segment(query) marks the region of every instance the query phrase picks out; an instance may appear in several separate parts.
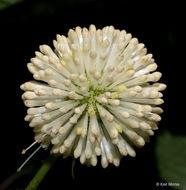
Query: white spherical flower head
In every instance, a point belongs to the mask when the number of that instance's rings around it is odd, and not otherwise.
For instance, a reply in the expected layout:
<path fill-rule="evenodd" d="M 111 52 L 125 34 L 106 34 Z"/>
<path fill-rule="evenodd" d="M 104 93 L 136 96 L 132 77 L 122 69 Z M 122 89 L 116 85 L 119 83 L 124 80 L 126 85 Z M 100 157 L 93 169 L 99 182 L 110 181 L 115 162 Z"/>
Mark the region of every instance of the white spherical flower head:
<path fill-rule="evenodd" d="M 97 156 L 101 156 L 101 163 L 104 168 L 110 163 L 119 166 L 121 157 L 128 155 L 135 157 L 134 146 L 141 147 L 149 140 L 149 136 L 154 134 L 153 130 L 158 129 L 157 122 L 161 120 L 160 115 L 163 111 L 158 105 L 163 103 L 161 91 L 165 89 L 167 85 L 157 82 L 163 75 L 159 72 L 153 72 L 157 69 L 157 65 L 152 57 L 152 54 L 147 54 L 147 50 L 142 43 L 139 43 L 137 38 L 132 38 L 132 35 L 123 30 L 122 31 L 116 30 L 113 26 L 109 26 L 96 30 L 95 25 L 90 25 L 89 29 L 85 28 L 76 27 L 75 30 L 70 29 L 68 33 L 68 37 L 57 35 L 57 40 L 52 41 L 55 47 L 54 51 L 47 45 L 40 45 L 40 52 L 35 52 L 36 56 L 28 64 L 28 69 L 33 75 L 34 79 L 40 82 L 30 81 L 21 85 L 21 89 L 25 91 L 22 97 L 26 106 L 29 107 L 25 120 L 30 122 L 30 125 L 35 133 L 35 141 L 41 143 L 43 148 L 47 148 L 52 143 L 51 153 L 56 154 L 63 154 L 64 157 L 73 156 L 80 159 L 81 164 L 97 165 Z"/>

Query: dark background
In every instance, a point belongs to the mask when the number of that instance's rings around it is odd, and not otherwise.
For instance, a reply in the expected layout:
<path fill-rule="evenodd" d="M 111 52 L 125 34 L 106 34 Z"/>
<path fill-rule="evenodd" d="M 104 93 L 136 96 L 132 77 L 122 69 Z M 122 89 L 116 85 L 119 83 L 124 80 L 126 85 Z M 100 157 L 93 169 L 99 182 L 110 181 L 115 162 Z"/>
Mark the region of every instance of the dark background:
<path fill-rule="evenodd" d="M 172 109 L 168 110 L 168 106 L 170 99 L 170 95 L 168 99 L 168 91 L 171 91 L 170 83 L 172 83 L 174 77 L 173 72 L 177 63 L 177 56 L 179 36 L 178 14 L 174 14 L 178 10 L 175 3 L 163 4 L 156 1 L 150 1 L 146 3 L 130 1 L 100 1 L 96 0 L 82 1 L 36 0 L 29 0 L 10 7 L 0 12 L 0 34 L 1 38 L 0 45 L 2 49 L 0 56 L 1 60 L 0 67 L 2 103 L 0 108 L 2 109 L 1 116 L 0 132 L 1 136 L 0 141 L 1 157 L 0 168 L 0 184 L 12 175 L 11 179 L 16 178 L 12 184 L 7 189 L 18 190 L 22 189 L 26 186 L 42 163 L 48 156 L 49 151 L 40 150 L 29 162 L 19 174 L 14 173 L 17 169 L 33 150 L 29 151 L 26 155 L 21 155 L 21 150 L 33 142 L 34 136 L 32 130 L 23 119 L 26 114 L 26 109 L 22 102 L 21 96 L 22 92 L 19 87 L 24 82 L 33 78 L 27 69 L 26 65 L 35 52 L 41 44 L 47 44 L 51 46 L 56 34 L 61 34 L 66 35 L 69 29 L 78 26 L 87 27 L 91 24 L 95 24 L 97 28 L 101 28 L 107 25 L 111 25 L 120 30 L 124 29 L 139 39 L 139 41 L 145 44 L 149 52 L 152 53 L 158 65 L 158 70 L 163 73 L 162 82 L 166 83 L 168 87 L 164 93 L 164 98 L 165 102 L 162 106 L 165 112 L 162 114 L 163 119 L 159 124 L 160 130 L 156 132 L 154 137 L 151 138 L 151 142 L 146 144 L 144 148 L 140 149 L 136 149 L 137 154 L 136 158 L 126 157 L 121 160 L 120 168 L 115 167 L 111 165 L 106 169 L 102 169 L 99 162 L 96 167 L 92 167 L 82 166 L 77 160 L 74 170 L 76 179 L 72 179 L 71 172 L 72 158 L 68 158 L 64 160 L 60 158 L 53 167 L 40 185 L 38 189 L 54 189 L 52 190 L 71 188 L 82 189 L 87 189 L 91 187 L 105 189 L 111 187 L 125 189 L 158 189 L 155 182 L 163 182 L 157 170 L 154 150 L 156 143 L 156 134 L 166 129 L 174 133 L 183 133 L 181 126 L 174 127 L 168 117 L 171 117 Z M 171 109 L 174 104 L 171 103 Z"/>

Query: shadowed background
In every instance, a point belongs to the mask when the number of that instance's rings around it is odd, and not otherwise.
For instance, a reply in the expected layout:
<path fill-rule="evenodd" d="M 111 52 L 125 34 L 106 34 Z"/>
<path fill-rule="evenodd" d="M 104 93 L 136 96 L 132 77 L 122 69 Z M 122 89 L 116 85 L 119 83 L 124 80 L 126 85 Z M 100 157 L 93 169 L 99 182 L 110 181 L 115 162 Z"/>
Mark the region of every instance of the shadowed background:
<path fill-rule="evenodd" d="M 162 115 L 162 120 L 159 124 L 159 130 L 155 132 L 155 136 L 151 137 L 151 141 L 145 145 L 142 149 L 136 149 L 137 155 L 135 159 L 128 156 L 123 158 L 118 168 L 111 165 L 106 169 L 102 169 L 99 161 L 97 167 L 91 167 L 83 166 L 77 161 L 74 169 L 75 177 L 73 181 L 71 172 L 72 158 L 63 159 L 59 158 L 44 180 L 43 180 L 38 189 L 50 189 L 81 188 L 86 189 L 90 187 L 100 188 L 104 187 L 105 189 L 110 187 L 126 189 L 140 188 L 147 189 L 157 189 L 156 182 L 165 182 L 166 180 L 161 178 L 161 175 L 157 165 L 157 156 L 155 152 L 158 136 L 166 130 L 175 135 L 186 134 L 184 129 L 180 126 L 174 127 L 168 117 L 171 117 L 171 108 L 173 104 L 168 109 L 170 98 L 168 99 L 169 84 L 171 81 L 172 70 L 176 60 L 176 48 L 178 41 L 178 27 L 174 17 L 171 16 L 172 5 L 168 6 L 164 6 L 153 2 L 143 5 L 140 0 L 137 4 L 129 1 L 112 1 L 80 0 L 76 1 L 58 0 L 49 1 L 37 0 L 29 0 L 27 1 L 21 1 L 17 4 L 12 1 L 2 1 L 0 5 L 0 20 L 1 46 L 3 49 L 1 52 L 1 80 L 3 100 L 7 105 L 2 107 L 4 111 L 2 116 L 0 145 L 1 149 L 1 171 L 0 184 L 10 176 L 34 150 L 34 148 L 29 151 L 26 155 L 21 155 L 21 150 L 33 142 L 34 135 L 31 128 L 28 127 L 28 123 L 23 119 L 26 114 L 26 108 L 23 104 L 21 98 L 22 92 L 19 87 L 23 83 L 33 78 L 27 69 L 26 65 L 34 55 L 34 52 L 39 50 L 39 45 L 44 44 L 52 45 L 52 41 L 57 34 L 67 35 L 69 29 L 78 26 L 83 27 L 87 27 L 91 24 L 95 24 L 97 28 L 102 28 L 107 25 L 111 25 L 120 30 L 124 29 L 135 37 L 137 37 L 140 42 L 145 44 L 149 53 L 152 53 L 158 66 L 158 71 L 164 73 L 161 81 L 167 84 L 168 88 L 163 92 L 165 102 L 162 106 L 165 112 Z M 41 165 L 43 160 L 47 158 L 49 151 L 40 150 L 29 162 L 23 169 L 21 173 L 14 175 L 16 178 L 7 189 L 12 190 L 24 189 Z M 172 189 L 169 187 L 164 187 L 164 189 Z"/>

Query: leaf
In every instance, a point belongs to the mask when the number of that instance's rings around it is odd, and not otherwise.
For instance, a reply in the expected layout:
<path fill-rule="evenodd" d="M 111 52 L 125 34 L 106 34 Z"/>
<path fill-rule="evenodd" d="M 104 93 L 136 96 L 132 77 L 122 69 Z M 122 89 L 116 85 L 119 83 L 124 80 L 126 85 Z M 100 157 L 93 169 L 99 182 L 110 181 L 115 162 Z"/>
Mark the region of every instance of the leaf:
<path fill-rule="evenodd" d="M 157 141 L 155 153 L 156 154 L 157 166 L 161 177 L 168 183 L 178 183 L 179 186 L 176 185 L 170 186 L 175 189 L 186 189 L 186 136 L 177 135 L 173 135 L 171 134 L 167 131 L 165 131 L 157 137 Z"/>
<path fill-rule="evenodd" d="M 0 0 L 0 10 L 2 10 L 12 5 L 23 1 L 24 0 Z"/>

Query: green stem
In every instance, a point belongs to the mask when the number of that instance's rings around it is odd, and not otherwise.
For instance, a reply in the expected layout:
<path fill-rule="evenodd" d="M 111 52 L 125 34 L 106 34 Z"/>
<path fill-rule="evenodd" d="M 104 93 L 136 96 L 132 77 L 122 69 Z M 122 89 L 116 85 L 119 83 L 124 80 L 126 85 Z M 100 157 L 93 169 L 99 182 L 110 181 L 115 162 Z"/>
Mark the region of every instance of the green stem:
<path fill-rule="evenodd" d="M 52 155 L 48 155 L 50 156 L 46 159 L 41 167 L 33 178 L 28 185 L 25 190 L 36 190 L 42 180 L 46 175 L 54 163 L 57 157 Z"/>

